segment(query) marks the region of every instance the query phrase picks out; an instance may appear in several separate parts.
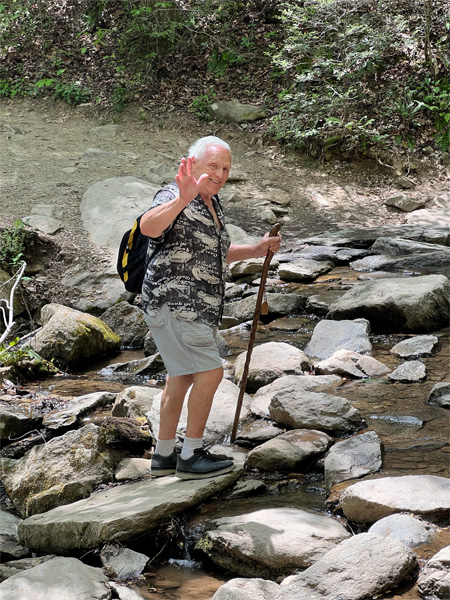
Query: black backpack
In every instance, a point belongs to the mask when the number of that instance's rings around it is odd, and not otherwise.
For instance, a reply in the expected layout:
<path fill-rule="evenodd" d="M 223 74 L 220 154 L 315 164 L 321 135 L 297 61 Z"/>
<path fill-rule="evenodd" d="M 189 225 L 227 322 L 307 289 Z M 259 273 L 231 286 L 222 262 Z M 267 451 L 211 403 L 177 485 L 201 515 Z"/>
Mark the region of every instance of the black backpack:
<path fill-rule="evenodd" d="M 120 245 L 117 262 L 117 271 L 125 286 L 126 290 L 133 293 L 140 295 L 146 270 L 147 259 L 146 261 L 149 238 L 143 234 L 140 229 L 140 221 L 144 213 L 135 220 L 132 228 L 123 235 Z"/>

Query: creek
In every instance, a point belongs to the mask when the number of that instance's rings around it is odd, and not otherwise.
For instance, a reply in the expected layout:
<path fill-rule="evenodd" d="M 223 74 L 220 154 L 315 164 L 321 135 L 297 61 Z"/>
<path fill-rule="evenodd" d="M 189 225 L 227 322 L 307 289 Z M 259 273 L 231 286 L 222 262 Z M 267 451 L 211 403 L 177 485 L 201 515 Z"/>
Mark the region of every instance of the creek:
<path fill-rule="evenodd" d="M 383 442 L 383 464 L 379 475 L 390 476 L 430 474 L 449 478 L 450 448 L 448 436 L 449 410 L 425 403 L 434 384 L 447 379 L 450 360 L 450 327 L 431 333 L 439 338 L 439 346 L 432 356 L 422 359 L 427 368 L 427 377 L 422 383 L 406 383 L 392 382 L 386 377 L 361 380 L 347 380 L 333 393 L 348 398 L 364 417 L 368 429 L 375 431 Z M 217 588 L 233 576 L 199 560 L 189 547 L 189 540 L 184 535 L 184 522 L 182 518 L 171 523 L 178 531 L 170 543 L 161 545 L 161 552 L 147 569 L 146 586 L 133 587 L 142 598 L 168 600 L 209 600 Z M 189 518 L 189 528 L 200 527 L 209 519 L 258 510 L 263 508 L 286 506 L 321 512 L 329 510 L 323 474 L 320 463 L 309 473 L 275 474 L 248 473 L 247 477 L 261 479 L 267 486 L 265 493 L 247 498 L 227 499 L 227 493 L 198 507 L 194 513 L 183 518 Z M 107 367 L 114 363 L 143 358 L 143 351 L 124 351 L 119 354 L 91 365 L 81 372 L 48 381 L 42 388 L 59 397 L 80 395 L 96 391 L 109 391 L 118 392 L 131 385 L 142 385 L 163 388 L 163 379 L 130 378 L 111 374 Z M 272 341 L 283 341 L 304 350 L 319 317 L 305 313 L 271 322 L 260 323 L 256 338 L 256 344 Z M 251 328 L 244 325 L 221 332 L 230 350 L 224 361 L 225 370 L 229 373 L 237 356 L 247 348 Z M 390 349 L 407 335 L 371 335 L 372 356 L 392 369 L 396 368 L 402 361 L 390 354 Z M 336 294 L 336 281 L 356 277 L 355 271 L 336 269 L 312 284 L 315 294 Z M 410 582 L 392 593 L 384 594 L 380 599 L 396 598 L 404 600 L 419 599 Z M 139 541 L 133 548 L 151 556 L 154 539 L 150 538 Z M 423 558 L 427 558 L 440 548 L 430 547 L 422 550 Z M 309 285 L 294 284 L 288 287 L 300 291 Z M 97 421 L 108 414 L 99 413 L 88 418 Z"/>

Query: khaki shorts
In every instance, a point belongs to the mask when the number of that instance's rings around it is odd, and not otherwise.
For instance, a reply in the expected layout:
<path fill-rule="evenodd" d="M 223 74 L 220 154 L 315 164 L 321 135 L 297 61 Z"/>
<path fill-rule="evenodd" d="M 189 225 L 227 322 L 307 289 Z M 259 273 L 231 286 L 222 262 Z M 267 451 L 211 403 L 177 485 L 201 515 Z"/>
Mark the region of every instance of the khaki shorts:
<path fill-rule="evenodd" d="M 222 362 L 219 354 L 217 332 L 218 328 L 199 321 L 184 321 L 175 317 L 166 304 L 152 316 L 145 314 L 145 319 L 150 329 L 153 338 L 170 376 L 177 376 L 198 373 L 222 367 Z"/>

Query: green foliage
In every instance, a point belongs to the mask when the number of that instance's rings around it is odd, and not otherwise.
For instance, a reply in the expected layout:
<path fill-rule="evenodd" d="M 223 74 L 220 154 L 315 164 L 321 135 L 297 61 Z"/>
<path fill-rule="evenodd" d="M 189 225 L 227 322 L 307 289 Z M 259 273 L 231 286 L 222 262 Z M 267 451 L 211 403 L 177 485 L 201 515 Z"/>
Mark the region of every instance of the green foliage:
<path fill-rule="evenodd" d="M 385 0 L 382 7 L 370 0 L 306 0 L 301 3 L 290 1 L 284 3 L 281 18 L 285 33 L 282 47 L 272 46 L 274 66 L 278 73 L 282 72 L 288 85 L 279 98 L 279 110 L 273 121 L 272 131 L 276 138 L 288 145 L 318 153 L 323 152 L 324 148 L 336 147 L 341 153 L 376 152 L 376 148 L 392 144 L 392 140 L 400 140 L 403 146 L 410 147 L 417 135 L 417 128 L 432 121 L 438 133 L 438 145 L 443 150 L 448 144 L 448 130 L 449 110 L 448 78 L 435 78 L 439 68 L 437 59 L 443 40 L 448 41 L 448 34 L 440 38 L 428 40 L 428 54 L 434 58 L 433 76 L 426 65 L 424 55 L 424 29 L 411 23 L 425 8 L 419 0 L 412 0 L 413 7 L 398 0 Z M 396 76 L 396 70 L 407 61 L 417 70 L 408 89 Z M 429 19 L 432 23 L 437 14 L 429 13 Z"/>
<path fill-rule="evenodd" d="M 112 101 L 113 107 L 116 112 L 123 112 L 128 102 L 128 90 L 124 87 L 119 85 L 114 87 L 112 97 Z"/>
<path fill-rule="evenodd" d="M 216 97 L 216 93 L 212 87 L 208 92 L 199 96 L 192 101 L 190 109 L 197 117 L 203 120 L 209 120 L 208 108 L 214 101 Z"/>
<path fill-rule="evenodd" d="M 26 243 L 31 234 L 29 230 L 26 229 L 25 225 L 22 221 L 18 220 L 12 225 L 0 230 L 0 267 L 10 273 L 14 272 L 21 263 L 22 263 L 26 247 Z"/>
<path fill-rule="evenodd" d="M 18 337 L 7 344 L 0 345 L 0 366 L 13 367 L 13 376 L 19 380 L 27 379 L 29 377 L 54 375 L 59 371 L 52 362 L 45 359 L 29 347 L 23 346 L 19 346 L 19 339 Z M 30 368 L 30 361 L 32 364 L 32 368 Z"/>

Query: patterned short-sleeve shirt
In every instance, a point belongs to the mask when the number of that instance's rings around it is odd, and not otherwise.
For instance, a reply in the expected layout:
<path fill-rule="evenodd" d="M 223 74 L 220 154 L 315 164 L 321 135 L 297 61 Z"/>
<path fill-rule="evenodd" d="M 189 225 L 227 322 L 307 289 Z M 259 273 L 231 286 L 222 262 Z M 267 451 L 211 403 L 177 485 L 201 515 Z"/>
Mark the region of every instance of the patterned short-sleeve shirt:
<path fill-rule="evenodd" d="M 142 291 L 144 311 L 151 314 L 166 304 L 177 318 L 190 321 L 199 320 L 215 326 L 219 324 L 222 318 L 224 300 L 226 265 L 226 258 L 230 244 L 230 239 L 225 225 L 223 213 L 217 195 L 212 200 L 222 228 L 218 228 L 210 211 L 199 195 L 185 208 L 159 238 L 150 238 L 147 256 L 147 268 Z M 173 200 L 178 194 L 178 188 L 174 182 L 157 193 L 150 209 Z"/>

